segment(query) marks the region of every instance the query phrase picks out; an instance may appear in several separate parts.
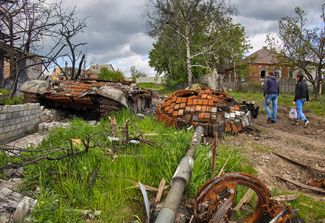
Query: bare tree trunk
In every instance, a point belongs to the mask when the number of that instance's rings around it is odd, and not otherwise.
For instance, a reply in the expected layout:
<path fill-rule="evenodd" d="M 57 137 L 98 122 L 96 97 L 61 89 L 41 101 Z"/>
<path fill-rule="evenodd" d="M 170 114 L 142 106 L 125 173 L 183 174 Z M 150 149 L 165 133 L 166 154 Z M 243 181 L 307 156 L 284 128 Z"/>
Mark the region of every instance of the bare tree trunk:
<path fill-rule="evenodd" d="M 85 59 L 85 55 L 83 55 L 79 64 L 78 71 L 76 75 L 75 80 L 79 79 L 79 78 L 81 74 L 82 64 L 83 64 Z"/>
<path fill-rule="evenodd" d="M 188 86 L 191 87 L 192 85 L 192 78 L 193 80 L 192 73 L 192 68 L 191 59 L 190 42 L 189 33 L 189 29 L 188 25 L 186 25 L 185 36 L 186 55 L 186 64 L 188 76 Z"/>

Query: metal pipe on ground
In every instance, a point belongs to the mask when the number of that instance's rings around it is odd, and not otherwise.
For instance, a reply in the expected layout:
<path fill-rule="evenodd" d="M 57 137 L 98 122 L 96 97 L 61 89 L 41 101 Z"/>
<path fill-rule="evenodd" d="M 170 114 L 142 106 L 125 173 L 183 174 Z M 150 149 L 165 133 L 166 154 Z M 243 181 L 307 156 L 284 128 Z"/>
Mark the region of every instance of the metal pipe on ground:
<path fill-rule="evenodd" d="M 195 151 L 197 146 L 201 141 L 204 134 L 204 129 L 202 126 L 198 126 L 195 130 L 194 134 L 192 138 L 190 146 L 185 155 L 180 162 L 176 170 L 172 179 L 172 184 L 167 196 L 164 202 L 163 201 L 163 206 L 159 213 L 155 223 L 173 223 L 176 216 L 177 210 L 181 202 L 185 188 L 190 178 L 194 164 L 194 159 Z"/>

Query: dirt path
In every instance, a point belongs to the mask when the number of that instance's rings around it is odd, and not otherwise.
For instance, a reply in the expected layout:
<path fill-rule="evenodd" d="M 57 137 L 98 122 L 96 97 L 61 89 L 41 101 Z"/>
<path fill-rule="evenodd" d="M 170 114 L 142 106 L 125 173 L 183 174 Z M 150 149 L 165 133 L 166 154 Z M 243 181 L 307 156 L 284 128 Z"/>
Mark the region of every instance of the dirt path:
<path fill-rule="evenodd" d="M 318 169 L 325 169 L 325 120 L 314 116 L 310 114 L 306 114 L 310 121 L 310 125 L 306 127 L 300 123 L 299 126 L 293 125 L 288 118 L 289 108 L 279 107 L 278 120 L 276 124 L 266 124 L 266 114 L 261 113 L 255 123 L 255 127 L 261 131 L 260 134 L 242 135 L 226 138 L 226 143 L 234 144 L 250 161 L 258 171 L 261 178 L 266 182 L 269 187 L 285 190 L 301 191 L 305 193 L 311 194 L 325 201 L 325 195 L 316 194 L 308 190 L 302 189 L 292 184 L 279 179 L 277 176 L 286 177 L 302 183 L 307 184 L 310 179 L 314 179 L 325 180 L 325 175 L 321 176 L 310 171 L 306 168 L 293 164 L 271 152 L 278 153 L 295 160 Z"/>

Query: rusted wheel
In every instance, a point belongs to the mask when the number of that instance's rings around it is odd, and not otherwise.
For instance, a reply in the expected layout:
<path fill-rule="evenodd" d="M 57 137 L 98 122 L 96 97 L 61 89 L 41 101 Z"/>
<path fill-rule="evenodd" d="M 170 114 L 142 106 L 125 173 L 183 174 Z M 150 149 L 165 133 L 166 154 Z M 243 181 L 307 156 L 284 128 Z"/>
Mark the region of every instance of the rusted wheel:
<path fill-rule="evenodd" d="M 267 215 L 271 218 L 275 216 L 279 211 L 277 206 L 273 204 L 270 200 L 271 195 L 268 189 L 260 180 L 253 176 L 243 173 L 227 173 L 220 177 L 216 177 L 206 182 L 197 195 L 195 199 L 194 212 L 197 222 L 206 223 L 230 222 L 231 215 L 234 213 L 233 209 L 238 188 L 243 187 L 249 188 L 256 193 L 255 207 L 252 212 L 239 220 L 239 222 L 252 223 L 263 222 L 262 219 Z"/>

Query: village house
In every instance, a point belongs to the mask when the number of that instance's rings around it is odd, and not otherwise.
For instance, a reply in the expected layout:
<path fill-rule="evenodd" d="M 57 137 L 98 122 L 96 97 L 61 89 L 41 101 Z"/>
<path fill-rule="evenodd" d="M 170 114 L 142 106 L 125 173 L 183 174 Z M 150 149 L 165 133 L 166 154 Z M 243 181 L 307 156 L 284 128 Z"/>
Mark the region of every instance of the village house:
<path fill-rule="evenodd" d="M 22 58 L 18 65 L 18 70 L 20 71 L 18 81 L 18 86 L 27 81 L 36 79 L 41 75 L 43 67 L 42 59 L 38 56 L 33 54 L 27 54 L 22 52 L 17 49 L 15 51 L 15 55 L 18 59 L 20 57 Z M 6 47 L 5 43 L 0 43 L 1 44 L 0 51 L 0 84 L 1 82 L 3 86 L 5 82 L 10 85 L 10 81 L 11 83 L 13 81 L 9 78 L 11 74 L 10 66 L 10 62 L 8 54 L 8 47 Z"/>
<path fill-rule="evenodd" d="M 242 60 L 241 64 L 231 68 L 227 69 L 223 72 L 225 80 L 233 82 L 240 76 L 242 82 L 243 81 L 253 83 L 258 83 L 262 81 L 267 77 L 270 72 L 273 72 L 278 79 L 287 80 L 293 78 L 293 70 L 286 66 L 281 65 L 276 55 L 269 50 L 264 47 L 248 56 Z"/>

